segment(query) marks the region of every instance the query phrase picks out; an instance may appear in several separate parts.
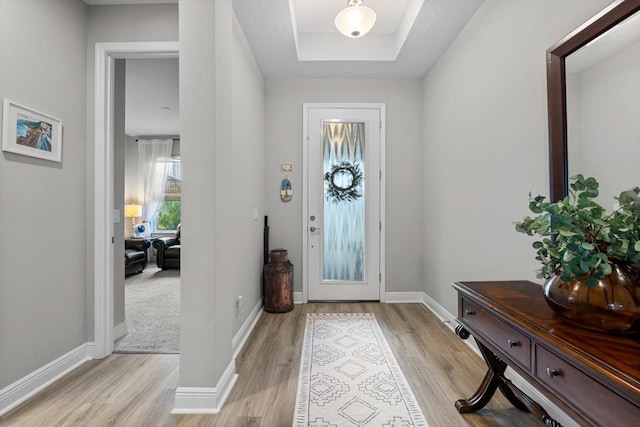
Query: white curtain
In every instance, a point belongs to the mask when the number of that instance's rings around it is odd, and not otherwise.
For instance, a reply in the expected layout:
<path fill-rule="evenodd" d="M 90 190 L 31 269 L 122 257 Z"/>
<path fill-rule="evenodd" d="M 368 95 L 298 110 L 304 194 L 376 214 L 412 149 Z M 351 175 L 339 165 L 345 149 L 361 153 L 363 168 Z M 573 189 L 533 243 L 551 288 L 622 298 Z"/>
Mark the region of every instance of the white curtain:
<path fill-rule="evenodd" d="M 139 201 L 143 207 L 143 218 L 151 224 L 155 223 L 155 219 L 158 213 L 165 196 L 165 189 L 169 167 L 169 163 L 167 160 L 171 158 L 172 144 L 172 139 L 139 139 L 138 144 L 138 167 L 139 181 L 138 185 Z"/>

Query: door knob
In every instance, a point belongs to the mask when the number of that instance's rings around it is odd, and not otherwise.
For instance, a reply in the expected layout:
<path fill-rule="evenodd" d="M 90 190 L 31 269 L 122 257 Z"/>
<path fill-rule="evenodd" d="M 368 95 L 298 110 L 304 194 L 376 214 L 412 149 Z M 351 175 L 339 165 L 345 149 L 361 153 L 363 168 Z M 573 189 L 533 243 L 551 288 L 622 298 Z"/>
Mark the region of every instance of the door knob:
<path fill-rule="evenodd" d="M 316 227 L 312 226 L 308 229 L 312 232 L 314 232 L 320 230 L 320 227 Z"/>

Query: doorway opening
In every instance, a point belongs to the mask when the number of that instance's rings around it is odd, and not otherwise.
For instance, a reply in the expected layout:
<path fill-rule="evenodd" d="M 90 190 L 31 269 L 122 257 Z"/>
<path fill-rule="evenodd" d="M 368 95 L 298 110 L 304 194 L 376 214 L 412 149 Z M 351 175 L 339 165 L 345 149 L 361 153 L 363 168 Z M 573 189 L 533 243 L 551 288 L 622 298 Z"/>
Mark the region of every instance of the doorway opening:
<path fill-rule="evenodd" d="M 114 351 L 114 243 L 115 239 L 114 228 L 114 219 L 122 216 L 114 208 L 114 93 L 115 63 L 117 59 L 178 58 L 179 42 L 139 42 L 125 43 L 99 43 L 95 45 L 94 154 L 94 183 L 93 224 L 94 228 L 93 243 L 94 321 L 94 358 L 104 358 Z"/>
<path fill-rule="evenodd" d="M 115 76 L 114 141 L 114 205 L 116 210 L 124 208 L 126 222 L 114 224 L 115 239 L 114 286 L 114 353 L 178 353 L 180 325 L 180 240 L 182 171 L 179 110 L 179 58 L 116 59 Z M 124 269 L 118 264 L 124 261 Z"/>

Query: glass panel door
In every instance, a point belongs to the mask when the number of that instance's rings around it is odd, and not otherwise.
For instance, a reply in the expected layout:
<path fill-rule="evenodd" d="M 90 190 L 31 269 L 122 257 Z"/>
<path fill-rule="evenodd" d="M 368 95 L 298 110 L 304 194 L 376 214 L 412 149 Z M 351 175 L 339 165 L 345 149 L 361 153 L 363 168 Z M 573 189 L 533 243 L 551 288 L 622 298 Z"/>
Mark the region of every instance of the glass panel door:
<path fill-rule="evenodd" d="M 328 108 L 317 104 L 305 108 L 304 123 L 305 138 L 303 156 L 305 160 L 303 206 L 304 228 L 303 242 L 304 246 L 303 267 L 306 280 L 307 300 L 313 301 L 332 300 L 379 300 L 382 280 L 381 265 L 381 180 L 382 176 L 381 157 L 382 113 L 381 108 L 336 107 Z"/>
<path fill-rule="evenodd" d="M 323 265 L 323 281 L 364 281 L 366 268 L 365 263 L 366 234 L 365 195 L 365 154 L 365 123 L 324 122 L 322 129 L 324 190 L 323 241 L 322 261 Z"/>

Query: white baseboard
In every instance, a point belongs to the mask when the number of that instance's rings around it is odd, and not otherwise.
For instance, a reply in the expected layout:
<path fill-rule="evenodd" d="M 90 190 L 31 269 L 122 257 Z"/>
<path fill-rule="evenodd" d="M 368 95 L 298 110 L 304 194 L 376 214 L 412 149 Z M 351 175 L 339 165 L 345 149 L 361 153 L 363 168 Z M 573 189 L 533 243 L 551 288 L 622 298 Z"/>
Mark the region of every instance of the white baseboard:
<path fill-rule="evenodd" d="M 507 368 L 506 375 L 517 387 L 545 408 L 549 415 L 565 427 L 579 427 L 579 425 L 555 404 L 536 389 L 519 374 L 510 368 Z M 435 300 L 425 293 L 423 293 L 423 304 L 445 325 L 455 334 L 455 328 L 458 324 L 455 316 L 450 313 Z M 468 339 L 463 341 L 481 358 L 483 358 L 475 340 Z M 469 395 L 473 394 L 473 390 L 469 390 Z"/>
<path fill-rule="evenodd" d="M 241 327 L 232 340 L 233 359 L 235 359 L 242 348 L 246 342 L 246 341 L 256 324 L 262 314 L 262 309 L 263 303 L 261 299 L 260 299 L 249 315 L 248 317 Z"/>
<path fill-rule="evenodd" d="M 248 317 L 239 330 L 232 339 L 232 344 L 233 358 L 220 379 L 214 388 L 206 387 L 177 387 L 175 394 L 175 398 L 174 409 L 170 412 L 173 414 L 218 414 L 223 406 L 239 375 L 235 372 L 235 359 L 241 350 L 262 314 L 263 301 L 259 300 L 252 310 Z"/>
<path fill-rule="evenodd" d="M 383 301 L 386 303 L 423 303 L 423 298 L 424 292 L 385 292 L 384 299 Z"/>
<path fill-rule="evenodd" d="M 303 298 L 303 293 L 301 292 L 294 292 L 294 304 L 300 304 L 304 303 Z"/>
<path fill-rule="evenodd" d="M 82 364 L 94 358 L 94 345 L 91 341 L 83 344 L 15 382 L 0 390 L 0 416 L 6 413 L 62 377 Z"/>
<path fill-rule="evenodd" d="M 115 326 L 114 329 L 114 342 L 128 334 L 128 330 L 127 326 L 126 321 L 120 324 Z"/>
<path fill-rule="evenodd" d="M 422 303 L 444 324 L 454 331 L 456 326 L 457 326 L 456 317 L 447 310 L 442 306 L 434 299 L 425 293 L 422 294 L 423 298 Z"/>
<path fill-rule="evenodd" d="M 235 371 L 235 361 L 232 360 L 218 382 L 215 388 L 199 387 L 177 387 L 175 394 L 175 398 L 174 409 L 170 412 L 173 414 L 218 414 L 222 408 L 226 400 L 238 377 Z"/>

